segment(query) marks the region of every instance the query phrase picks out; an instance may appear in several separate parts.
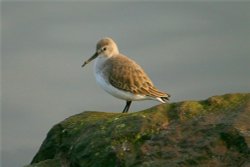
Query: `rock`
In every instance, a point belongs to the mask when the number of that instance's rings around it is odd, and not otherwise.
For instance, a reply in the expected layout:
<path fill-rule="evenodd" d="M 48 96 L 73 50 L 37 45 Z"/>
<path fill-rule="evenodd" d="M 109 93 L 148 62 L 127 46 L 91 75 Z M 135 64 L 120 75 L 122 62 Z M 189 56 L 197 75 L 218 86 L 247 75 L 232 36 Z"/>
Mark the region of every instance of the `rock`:
<path fill-rule="evenodd" d="M 28 167 L 70 167 L 83 167 L 87 166 L 96 167 L 132 167 L 195 166 L 240 166 L 245 167 L 250 166 L 250 93 L 245 94 L 228 94 L 221 96 L 215 96 L 203 101 L 189 101 L 167 104 L 162 104 L 146 110 L 138 112 L 131 112 L 127 114 L 102 112 L 85 112 L 70 117 L 56 125 L 50 130 L 40 149 Z"/>

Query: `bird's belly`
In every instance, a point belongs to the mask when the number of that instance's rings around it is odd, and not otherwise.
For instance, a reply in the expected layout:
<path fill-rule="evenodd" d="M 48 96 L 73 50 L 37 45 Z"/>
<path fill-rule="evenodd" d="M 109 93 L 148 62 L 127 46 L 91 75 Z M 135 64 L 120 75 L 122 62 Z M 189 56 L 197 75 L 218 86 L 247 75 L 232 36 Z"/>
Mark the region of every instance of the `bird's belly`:
<path fill-rule="evenodd" d="M 103 89 L 107 92 L 115 97 L 120 99 L 133 101 L 142 100 L 152 99 L 144 95 L 133 94 L 129 92 L 122 90 L 118 89 L 110 84 L 108 80 L 100 70 L 99 72 L 95 72 L 95 77 L 98 84 Z"/>

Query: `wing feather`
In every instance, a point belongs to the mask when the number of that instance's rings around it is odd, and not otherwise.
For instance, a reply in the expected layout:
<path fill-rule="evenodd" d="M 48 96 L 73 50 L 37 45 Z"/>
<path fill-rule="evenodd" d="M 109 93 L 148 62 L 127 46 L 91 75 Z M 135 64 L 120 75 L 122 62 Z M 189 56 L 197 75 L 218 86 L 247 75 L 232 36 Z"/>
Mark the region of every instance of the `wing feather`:
<path fill-rule="evenodd" d="M 109 80 L 111 84 L 112 85 L 117 88 L 126 91 L 130 92 L 134 94 L 140 94 L 152 97 L 168 97 L 169 95 L 165 93 L 160 91 L 156 88 L 154 86 L 151 80 L 150 79 L 141 67 L 132 60 L 122 55 L 110 58 L 111 63 L 112 65 L 109 70 L 110 71 Z"/>

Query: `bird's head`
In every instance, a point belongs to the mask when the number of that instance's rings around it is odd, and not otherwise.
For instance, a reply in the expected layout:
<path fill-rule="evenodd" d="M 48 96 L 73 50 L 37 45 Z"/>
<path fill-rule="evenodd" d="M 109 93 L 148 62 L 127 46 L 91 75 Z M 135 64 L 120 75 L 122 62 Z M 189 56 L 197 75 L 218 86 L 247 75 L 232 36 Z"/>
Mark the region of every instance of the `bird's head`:
<path fill-rule="evenodd" d="M 109 58 L 115 55 L 119 54 L 119 51 L 117 46 L 113 39 L 109 38 L 105 38 L 101 39 L 97 44 L 96 47 L 96 51 L 93 56 L 92 56 L 86 61 L 82 64 L 82 68 L 83 67 L 93 60 L 99 56 L 103 56 L 107 58 Z"/>

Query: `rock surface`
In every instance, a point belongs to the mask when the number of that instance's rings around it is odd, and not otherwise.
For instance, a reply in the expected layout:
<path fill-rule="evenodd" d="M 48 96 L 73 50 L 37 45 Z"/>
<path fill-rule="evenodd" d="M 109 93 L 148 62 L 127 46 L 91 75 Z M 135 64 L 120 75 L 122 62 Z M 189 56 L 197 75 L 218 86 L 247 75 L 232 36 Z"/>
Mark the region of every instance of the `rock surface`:
<path fill-rule="evenodd" d="M 56 125 L 50 130 L 40 149 L 31 162 L 27 167 L 110 167 L 163 167 L 167 166 L 172 167 L 181 166 L 230 166 L 234 167 L 239 166 L 245 167 L 250 166 L 250 93 L 244 94 L 228 94 L 221 96 L 215 96 L 203 101 L 189 101 L 167 104 L 162 104 L 146 110 L 138 112 L 131 112 L 127 114 L 102 112 L 84 112 L 74 116 L 70 117 Z"/>

